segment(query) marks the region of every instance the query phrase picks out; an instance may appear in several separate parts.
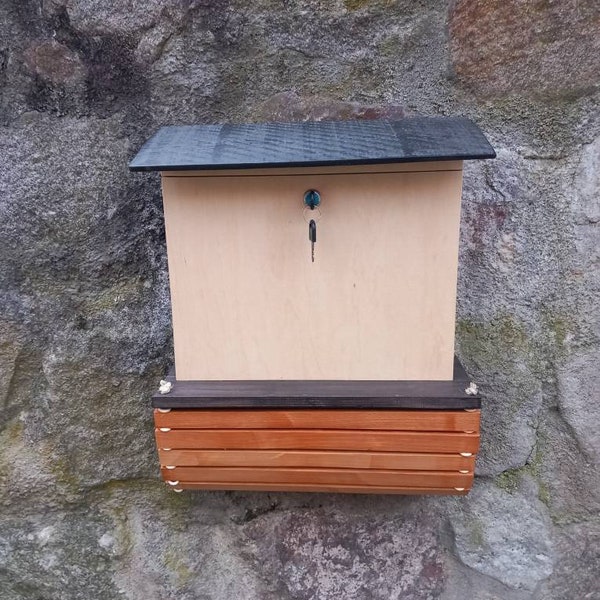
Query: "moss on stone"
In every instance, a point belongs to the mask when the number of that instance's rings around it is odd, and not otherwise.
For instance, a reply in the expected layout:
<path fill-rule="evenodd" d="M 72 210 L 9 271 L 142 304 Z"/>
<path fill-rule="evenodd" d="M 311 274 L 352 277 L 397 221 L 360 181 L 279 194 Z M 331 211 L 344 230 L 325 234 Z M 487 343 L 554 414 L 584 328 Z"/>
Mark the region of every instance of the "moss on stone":
<path fill-rule="evenodd" d="M 531 457 L 527 464 L 522 467 L 505 471 L 496 477 L 494 481 L 497 486 L 511 494 L 515 492 L 518 488 L 524 475 L 528 475 L 534 479 L 538 487 L 538 499 L 548 507 L 550 507 L 551 499 L 551 495 L 550 488 L 541 475 L 543 459 L 543 446 L 546 440 L 545 432 L 537 430 L 536 435 L 536 445 Z"/>
<path fill-rule="evenodd" d="M 23 424 L 19 421 L 13 421 L 8 424 L 0 434 L 0 480 L 8 481 L 11 471 L 10 462 L 4 455 L 17 445 L 23 434 Z"/>
<path fill-rule="evenodd" d="M 344 0 L 344 4 L 347 10 L 352 11 L 359 10 L 369 5 L 378 5 L 389 6 L 393 4 L 393 0 Z"/>
<path fill-rule="evenodd" d="M 536 431 L 536 444 L 535 449 L 529 462 L 525 467 L 528 472 L 536 481 L 538 485 L 538 499 L 542 502 L 550 509 L 551 497 L 550 486 L 544 481 L 542 474 L 542 469 L 544 457 L 543 449 L 547 441 L 547 437 L 545 433 L 539 429 Z"/>
<path fill-rule="evenodd" d="M 48 455 L 46 461 L 49 470 L 55 479 L 57 483 L 67 488 L 74 493 L 80 489 L 80 482 L 74 473 L 72 469 L 66 460 L 52 455 Z"/>
<path fill-rule="evenodd" d="M 186 563 L 183 557 L 179 553 L 178 549 L 174 547 L 169 547 L 165 552 L 163 558 L 164 565 L 169 571 L 171 573 L 175 575 L 177 579 L 177 583 L 181 586 L 185 585 L 193 578 L 194 572 Z"/>
<path fill-rule="evenodd" d="M 548 338 L 548 346 L 552 354 L 560 356 L 568 353 L 568 343 L 569 337 L 573 336 L 576 332 L 578 327 L 572 318 L 566 315 L 549 311 L 544 311 L 542 315 L 544 331 Z"/>
<path fill-rule="evenodd" d="M 488 322 L 475 322 L 464 319 L 457 321 L 457 332 L 462 348 L 469 354 L 475 356 L 481 356 L 493 362 L 495 358 L 500 358 L 509 349 L 513 351 L 527 351 L 530 347 L 529 339 L 523 325 L 510 315 L 500 315 L 495 319 Z"/>
<path fill-rule="evenodd" d="M 370 0 L 344 0 L 344 4 L 347 10 L 353 11 L 362 8 L 367 5 L 372 1 Z"/>
<path fill-rule="evenodd" d="M 404 42 L 398 35 L 393 35 L 383 39 L 378 47 L 379 55 L 386 57 L 396 57 L 400 55 Z"/>
<path fill-rule="evenodd" d="M 92 298 L 87 298 L 82 307 L 82 312 L 89 316 L 98 313 L 113 309 L 121 305 L 126 305 L 140 298 L 143 292 L 143 284 L 141 280 L 137 278 L 120 281 L 109 287 L 102 290 Z"/>
<path fill-rule="evenodd" d="M 538 479 L 538 498 L 546 507 L 550 508 L 551 498 L 550 490 L 548 485 L 544 482 Z"/>
<path fill-rule="evenodd" d="M 468 522 L 469 538 L 472 545 L 480 548 L 484 546 L 485 542 L 484 529 L 482 522 L 478 518 L 474 518 Z"/>
<path fill-rule="evenodd" d="M 24 428 L 22 422 L 16 420 L 11 422 L 5 427 L 0 435 L 0 452 L 3 447 L 9 447 L 13 445 L 22 437 Z"/>
<path fill-rule="evenodd" d="M 457 323 L 457 345 L 462 356 L 477 357 L 477 363 L 480 370 L 488 372 L 500 372 L 518 392 L 502 399 L 508 415 L 514 416 L 521 410 L 523 403 L 535 393 L 537 382 L 531 378 L 530 372 L 541 373 L 543 369 L 543 358 L 537 347 L 527 333 L 523 324 L 511 315 L 503 314 L 488 322 L 475 322 L 463 319 Z"/>
<path fill-rule="evenodd" d="M 496 477 L 494 481 L 497 486 L 498 487 L 512 494 L 519 488 L 522 478 L 524 468 L 519 468 L 517 469 L 512 469 L 505 471 Z"/>
<path fill-rule="evenodd" d="M 0 479 L 8 479 L 12 470 L 10 464 L 10 460 L 7 460 L 4 455 L 11 451 L 11 447 L 16 446 L 23 435 L 23 423 L 20 421 L 11 421 L 4 429 L 0 435 Z"/>

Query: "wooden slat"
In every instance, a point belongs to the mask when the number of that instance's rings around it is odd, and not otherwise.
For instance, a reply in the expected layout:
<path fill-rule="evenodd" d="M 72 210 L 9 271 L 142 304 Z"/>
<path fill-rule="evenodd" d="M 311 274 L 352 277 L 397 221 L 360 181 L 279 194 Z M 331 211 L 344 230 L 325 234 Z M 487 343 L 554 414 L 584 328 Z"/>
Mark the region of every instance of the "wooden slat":
<path fill-rule="evenodd" d="M 229 482 L 216 483 L 210 482 L 181 482 L 172 489 L 179 490 L 228 490 L 251 491 L 284 492 L 311 492 L 334 493 L 379 494 L 424 495 L 466 495 L 471 489 L 457 490 L 453 488 L 430 488 L 375 486 L 364 486 L 301 484 L 289 484 L 273 483 L 269 484 Z"/>
<path fill-rule="evenodd" d="M 437 433 L 341 430 L 283 430 L 279 429 L 265 430 L 233 430 L 229 429 L 217 430 L 194 430 L 174 429 L 165 432 L 155 429 L 158 448 L 201 449 L 292 449 L 415 452 L 447 453 L 476 452 L 479 444 L 479 434 L 455 433 Z"/>
<path fill-rule="evenodd" d="M 473 471 L 476 456 L 464 457 L 459 454 L 430 454 L 408 453 L 368 452 L 296 451 L 243 450 L 184 450 L 174 449 L 169 451 L 159 450 L 160 462 L 162 466 L 248 467 L 306 467 L 357 468 L 453 471 L 465 470 Z"/>
<path fill-rule="evenodd" d="M 156 408 L 154 414 L 156 427 L 163 427 L 193 429 L 219 429 L 224 428 L 235 429 L 270 428 L 285 429 L 289 428 L 304 429 L 348 429 L 413 431 L 479 431 L 480 411 L 449 411 L 343 410 L 309 409 L 287 410 L 186 410 L 182 409 L 163 414 Z"/>
<path fill-rule="evenodd" d="M 165 469 L 161 470 L 164 479 L 174 481 L 238 482 L 275 483 L 326 484 L 355 485 L 374 485 L 395 487 L 399 486 L 410 487 L 470 487 L 473 477 L 473 473 L 463 474 L 456 472 L 428 471 L 409 471 L 358 469 L 297 469 L 275 468 L 254 468 L 178 467 L 172 470 Z"/>

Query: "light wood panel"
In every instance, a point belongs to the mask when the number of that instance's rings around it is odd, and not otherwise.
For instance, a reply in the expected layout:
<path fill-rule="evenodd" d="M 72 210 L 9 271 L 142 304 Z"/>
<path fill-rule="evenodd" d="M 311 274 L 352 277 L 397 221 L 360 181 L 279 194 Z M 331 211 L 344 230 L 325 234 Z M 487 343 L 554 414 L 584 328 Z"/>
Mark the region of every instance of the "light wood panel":
<path fill-rule="evenodd" d="M 242 430 L 227 429 L 217 430 L 199 430 L 173 429 L 167 432 L 156 428 L 155 432 L 158 448 L 199 449 L 294 449 L 374 451 L 445 453 L 476 452 L 479 444 L 479 434 L 455 433 L 440 433 L 340 430 L 321 429 L 309 430 L 254 429 Z"/>
<path fill-rule="evenodd" d="M 331 379 L 336 380 L 452 380 L 456 280 L 461 182 L 461 171 L 395 173 L 291 176 L 213 177 L 164 177 L 163 184 L 174 331 L 177 380 Z M 320 190 L 322 198 L 322 217 L 318 223 L 315 263 L 311 263 L 308 227 L 303 215 L 303 194 L 312 188 Z"/>
<path fill-rule="evenodd" d="M 162 466 L 235 467 L 306 467 L 416 470 L 457 471 L 474 471 L 475 456 L 465 457 L 458 454 L 437 454 L 384 452 L 286 451 L 252 450 L 186 450 L 174 449 L 167 451 L 159 448 L 159 458 Z"/>
<path fill-rule="evenodd" d="M 161 171 L 163 177 L 228 177 L 276 176 L 291 175 L 296 176 L 334 174 L 373 173 L 402 172 L 462 171 L 462 161 L 425 161 L 423 162 L 379 164 L 370 165 L 330 166 L 288 167 L 243 169 L 203 170 Z"/>
<path fill-rule="evenodd" d="M 326 469 L 254 468 L 178 467 L 172 470 L 161 469 L 164 480 L 222 482 L 291 483 L 310 484 L 372 485 L 400 487 L 469 487 L 473 474 L 463 474 L 456 472 L 432 471 L 407 471 L 364 469 Z"/>
<path fill-rule="evenodd" d="M 292 484 L 272 483 L 264 484 L 247 482 L 243 483 L 237 482 L 222 483 L 204 482 L 180 482 L 174 489 L 178 490 L 224 490 L 283 492 L 311 492 L 334 493 L 379 494 L 424 495 L 466 495 L 471 488 L 460 489 L 450 488 L 427 488 L 407 487 L 335 485 L 327 484 Z"/>
<path fill-rule="evenodd" d="M 175 410 L 165 413 L 155 409 L 154 414 L 156 427 L 196 429 L 251 429 L 255 428 L 334 429 L 453 431 L 479 431 L 480 411 L 441 411 L 429 410 L 425 411 L 397 410 L 328 410 L 324 409 L 276 410 L 201 410 Z"/>

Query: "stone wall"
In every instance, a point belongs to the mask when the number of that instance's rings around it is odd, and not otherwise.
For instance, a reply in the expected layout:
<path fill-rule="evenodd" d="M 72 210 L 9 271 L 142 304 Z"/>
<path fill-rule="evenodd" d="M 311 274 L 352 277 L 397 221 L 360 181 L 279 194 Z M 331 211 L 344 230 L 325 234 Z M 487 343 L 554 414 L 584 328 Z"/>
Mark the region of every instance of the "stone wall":
<path fill-rule="evenodd" d="M 4 600 L 132 599 L 225 600 L 360 599 L 600 599 L 597 577 L 600 569 L 600 121 L 598 104 L 600 76 L 600 4 L 594 0 L 430 0 L 257 0 L 253 2 L 194 0 L 2 0 L 0 26 L 0 110 L 2 171 L 0 181 L 0 597 Z M 495 145 L 499 159 L 466 165 L 457 336 L 459 354 L 484 393 L 483 444 L 474 491 L 465 499 L 245 493 L 173 493 L 159 481 L 148 398 L 173 358 L 159 177 L 128 172 L 126 165 L 144 140 L 162 124 L 367 117 L 405 114 L 463 114 L 477 121 Z"/>

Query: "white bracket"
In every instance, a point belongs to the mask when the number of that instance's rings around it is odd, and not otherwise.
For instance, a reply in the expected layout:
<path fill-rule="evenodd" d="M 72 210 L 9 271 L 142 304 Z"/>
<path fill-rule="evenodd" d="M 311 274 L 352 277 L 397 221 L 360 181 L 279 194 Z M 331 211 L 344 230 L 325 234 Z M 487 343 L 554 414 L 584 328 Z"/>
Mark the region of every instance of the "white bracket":
<path fill-rule="evenodd" d="M 476 383 L 474 382 L 470 382 L 469 386 L 465 389 L 465 394 L 469 395 L 473 395 L 473 396 L 478 394 L 478 387 Z"/>
<path fill-rule="evenodd" d="M 167 394 L 172 390 L 172 386 L 173 386 L 172 382 L 165 380 L 160 380 L 158 392 L 159 391 L 160 394 Z"/>

